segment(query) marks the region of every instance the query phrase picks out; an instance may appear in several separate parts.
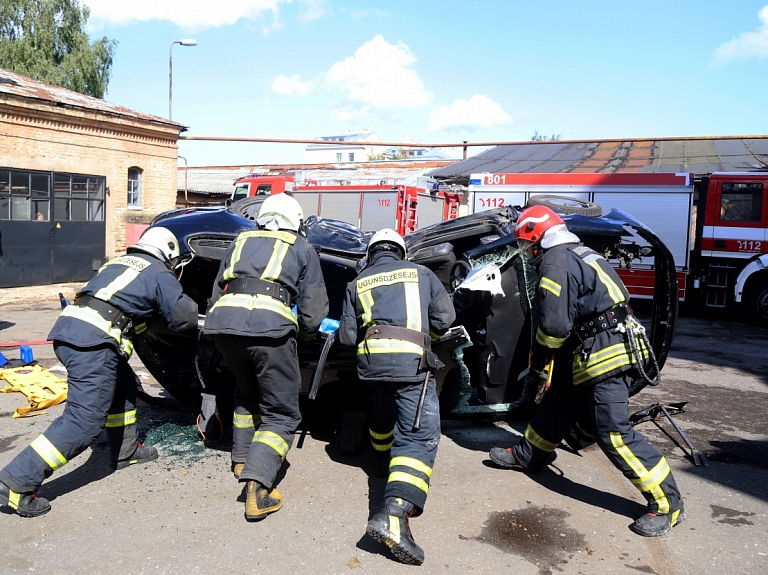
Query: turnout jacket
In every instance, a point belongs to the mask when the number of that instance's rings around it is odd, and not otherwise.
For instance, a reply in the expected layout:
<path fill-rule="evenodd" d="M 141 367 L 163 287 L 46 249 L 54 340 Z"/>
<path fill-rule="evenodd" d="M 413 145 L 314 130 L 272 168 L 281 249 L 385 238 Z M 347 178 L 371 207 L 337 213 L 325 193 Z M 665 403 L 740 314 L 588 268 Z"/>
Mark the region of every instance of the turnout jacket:
<path fill-rule="evenodd" d="M 131 319 L 135 333 L 141 333 L 145 327 L 144 321 L 160 315 L 172 330 L 185 331 L 197 328 L 198 307 L 194 300 L 184 294 L 181 285 L 175 275 L 158 259 L 144 253 L 130 253 L 106 262 L 91 280 L 78 292 L 74 303 L 65 307 L 48 335 L 48 339 L 62 341 L 79 347 L 91 347 L 106 343 L 113 345 L 128 358 L 132 354 L 131 330 L 124 330 L 105 317 L 103 312 L 87 305 L 79 305 L 78 298 L 89 296 L 111 305 Z"/>
<path fill-rule="evenodd" d="M 290 230 L 276 230 L 257 229 L 240 233 L 230 246 L 222 261 L 212 292 L 211 305 L 206 317 L 204 331 L 210 334 L 224 334 L 275 338 L 297 332 L 300 339 L 309 340 L 314 337 L 329 308 L 328 298 L 318 255 L 305 238 Z M 228 283 L 237 278 L 255 279 L 275 284 L 290 295 L 290 305 L 285 301 L 264 293 L 245 293 L 234 289 L 228 290 Z M 295 303 L 296 315 L 290 309 Z"/>
<path fill-rule="evenodd" d="M 538 326 L 532 348 L 532 368 L 541 369 L 557 351 L 572 357 L 573 381 L 575 385 L 605 380 L 616 374 L 630 369 L 636 360 L 632 354 L 626 334 L 611 328 L 582 342 L 572 331 L 574 327 L 594 318 L 616 306 L 626 305 L 629 300 L 629 293 L 614 269 L 602 256 L 584 245 L 576 243 L 567 243 L 558 245 L 546 250 L 537 265 L 539 274 L 538 295 Z M 641 337 L 635 337 L 642 360 L 648 359 L 648 351 Z"/>
<path fill-rule="evenodd" d="M 371 326 L 382 325 L 396 326 L 419 332 L 432 340 L 437 339 L 449 329 L 455 320 L 455 312 L 451 299 L 434 273 L 426 267 L 403 260 L 393 252 L 381 251 L 374 254 L 371 264 L 362 271 L 355 280 L 348 284 L 338 334 L 342 345 L 357 346 L 356 364 L 360 380 L 396 382 L 418 382 L 423 380 L 425 348 L 411 341 L 395 338 L 365 339 L 366 332 Z"/>

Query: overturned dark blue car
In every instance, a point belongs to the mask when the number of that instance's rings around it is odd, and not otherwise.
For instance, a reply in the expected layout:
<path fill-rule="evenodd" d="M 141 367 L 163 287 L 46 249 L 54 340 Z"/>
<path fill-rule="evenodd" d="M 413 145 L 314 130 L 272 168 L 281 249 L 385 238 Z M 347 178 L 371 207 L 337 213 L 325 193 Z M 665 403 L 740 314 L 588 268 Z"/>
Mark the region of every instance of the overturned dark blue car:
<path fill-rule="evenodd" d="M 526 368 L 531 341 L 530 300 L 535 282 L 521 259 L 513 232 L 519 209 L 507 206 L 434 224 L 406 236 L 408 259 L 432 269 L 453 298 L 458 317 L 455 326 L 432 347 L 446 366 L 436 373 L 443 417 L 463 417 L 486 414 L 503 415 L 522 392 L 522 383 L 517 376 Z M 669 352 L 677 315 L 678 295 L 673 256 L 658 237 L 647 227 L 622 211 L 614 210 L 601 217 L 573 214 L 563 216 L 569 229 L 587 245 L 624 268 L 641 257 L 652 258 L 655 275 L 654 297 L 645 321 L 660 370 Z M 231 410 L 233 378 L 211 340 L 202 334 L 177 334 L 158 323 L 150 323 L 147 331 L 135 339 L 135 349 L 145 366 L 169 394 L 184 404 L 198 406 L 204 393 L 217 398 L 222 416 Z M 198 303 L 201 329 L 221 257 L 239 232 L 257 227 L 255 221 L 262 198 L 244 198 L 227 207 L 177 209 L 159 215 L 151 225 L 169 228 L 179 239 L 182 257 L 186 262 L 179 277 L 184 291 Z M 365 397 L 365 388 L 357 382 L 353 351 L 339 346 L 331 326 L 299 349 L 303 393 L 310 399 L 329 397 L 340 410 L 355 409 L 355 402 Z M 305 220 L 306 237 L 319 253 L 330 304 L 328 326 L 340 317 L 347 283 L 355 278 L 368 241 L 374 231 L 362 231 L 344 222 L 310 216 Z M 640 380 L 629 393 L 634 394 L 645 385 Z M 492 281 L 493 290 L 483 284 Z"/>

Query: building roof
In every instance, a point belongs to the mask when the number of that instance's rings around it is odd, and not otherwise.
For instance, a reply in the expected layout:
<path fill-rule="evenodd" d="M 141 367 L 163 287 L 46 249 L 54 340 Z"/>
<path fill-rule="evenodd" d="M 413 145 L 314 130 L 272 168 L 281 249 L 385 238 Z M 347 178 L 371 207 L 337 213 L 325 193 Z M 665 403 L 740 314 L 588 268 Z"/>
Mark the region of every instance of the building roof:
<path fill-rule="evenodd" d="M 662 173 L 671 172 L 705 174 L 715 172 L 768 170 L 768 137 L 741 137 L 622 140 L 579 141 L 556 141 L 521 143 L 500 145 L 477 155 L 431 172 L 430 176 L 440 179 L 459 181 L 467 179 L 474 173 L 566 173 L 570 172 L 603 173 L 625 172 Z"/>
<path fill-rule="evenodd" d="M 316 139 L 329 142 L 327 144 L 311 143 L 306 146 L 305 150 L 316 149 L 333 148 L 335 142 L 343 141 L 356 142 L 361 142 L 360 147 L 365 147 L 365 142 L 377 142 L 381 140 L 375 132 L 365 132 L 361 133 L 348 133 L 343 135 L 333 136 L 322 136 Z M 344 146 L 344 148 L 350 148 L 349 144 Z"/>
<path fill-rule="evenodd" d="M 228 195 L 232 192 L 233 184 L 238 178 L 252 174 L 285 171 L 295 172 L 300 180 L 312 180 L 337 183 L 342 182 L 346 185 L 364 185 L 382 182 L 407 185 L 414 185 L 429 172 L 455 161 L 403 161 L 368 162 L 349 164 L 312 164 L 211 167 L 178 167 L 177 188 L 180 193 L 184 191 L 214 195 Z"/>
<path fill-rule="evenodd" d="M 8 71 L 0 69 L 0 94 L 5 94 L 67 106 L 106 113 L 138 120 L 176 126 L 183 132 L 186 128 L 170 120 L 138 112 L 134 110 L 64 88 L 56 86 Z"/>

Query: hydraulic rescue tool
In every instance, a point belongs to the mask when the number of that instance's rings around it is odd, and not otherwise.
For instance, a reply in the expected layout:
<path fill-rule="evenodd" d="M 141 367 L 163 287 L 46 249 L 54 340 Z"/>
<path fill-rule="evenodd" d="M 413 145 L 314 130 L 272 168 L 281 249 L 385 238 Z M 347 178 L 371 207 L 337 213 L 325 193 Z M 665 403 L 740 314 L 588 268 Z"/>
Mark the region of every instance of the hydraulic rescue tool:
<path fill-rule="evenodd" d="M 658 403 L 654 403 L 647 408 L 630 415 L 629 421 L 633 426 L 646 421 L 652 421 L 657 422 L 659 415 L 663 414 L 670 422 L 691 452 L 691 457 L 695 466 L 710 466 L 704 454 L 693 446 L 670 413 L 683 413 L 683 407 L 689 402 L 677 402 L 664 406 Z"/>

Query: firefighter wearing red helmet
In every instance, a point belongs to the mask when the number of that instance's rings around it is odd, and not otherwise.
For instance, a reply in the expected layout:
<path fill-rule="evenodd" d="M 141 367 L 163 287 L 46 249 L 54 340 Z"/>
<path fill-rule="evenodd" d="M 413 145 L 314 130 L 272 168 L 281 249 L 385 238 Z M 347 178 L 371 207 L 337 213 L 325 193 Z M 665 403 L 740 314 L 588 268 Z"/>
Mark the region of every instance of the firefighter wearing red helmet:
<path fill-rule="evenodd" d="M 533 206 L 520 212 L 515 229 L 516 238 L 539 275 L 537 323 L 523 400 L 540 404 L 521 441 L 508 448 L 492 448 L 489 458 L 501 467 L 535 474 L 553 459 L 555 449 L 577 423 L 591 425 L 594 439 L 615 466 L 637 487 L 648 502 L 647 512 L 632 523 L 629 528 L 641 535 L 651 537 L 663 535 L 685 518 L 682 498 L 667 461 L 628 421 L 628 388 L 637 377 L 647 377 L 644 365 L 654 357 L 641 327 L 628 308 L 629 293 L 615 271 L 601 255 L 583 245 L 554 211 L 544 206 Z"/>

